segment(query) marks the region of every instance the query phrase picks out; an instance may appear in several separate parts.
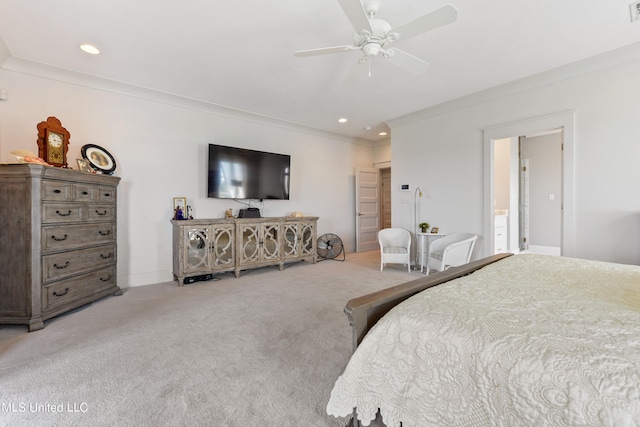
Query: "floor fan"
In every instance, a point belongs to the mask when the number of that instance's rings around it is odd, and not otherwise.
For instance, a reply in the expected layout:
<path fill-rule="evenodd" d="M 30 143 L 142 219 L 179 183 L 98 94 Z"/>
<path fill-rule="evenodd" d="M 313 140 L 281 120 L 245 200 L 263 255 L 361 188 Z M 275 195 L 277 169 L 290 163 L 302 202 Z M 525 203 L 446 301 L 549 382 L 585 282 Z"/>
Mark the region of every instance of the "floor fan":
<path fill-rule="evenodd" d="M 342 253 L 342 259 L 338 261 L 344 261 L 346 257 L 344 250 L 343 243 L 340 237 L 334 234 L 328 233 L 329 234 L 324 234 L 319 237 L 317 243 L 317 254 L 323 259 L 334 259 Z"/>

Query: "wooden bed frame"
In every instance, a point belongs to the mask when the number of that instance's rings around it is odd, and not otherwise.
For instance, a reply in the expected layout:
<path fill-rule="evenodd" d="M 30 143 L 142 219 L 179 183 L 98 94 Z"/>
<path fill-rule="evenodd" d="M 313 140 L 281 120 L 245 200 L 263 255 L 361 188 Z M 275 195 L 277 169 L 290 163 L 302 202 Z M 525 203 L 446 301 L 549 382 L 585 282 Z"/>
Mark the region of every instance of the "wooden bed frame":
<path fill-rule="evenodd" d="M 393 307 L 408 298 L 428 288 L 433 287 L 454 279 L 468 275 L 479 269 L 512 255 L 511 253 L 490 256 L 459 267 L 455 267 L 408 282 L 352 299 L 347 304 L 344 310 L 353 329 L 353 350 L 355 350 L 371 327 Z"/>
<path fill-rule="evenodd" d="M 353 330 L 353 352 L 355 350 L 371 327 L 393 307 L 410 297 L 426 289 L 470 274 L 486 266 L 513 255 L 510 252 L 487 257 L 462 266 L 456 267 L 376 292 L 352 299 L 347 304 L 344 311 L 348 318 Z M 361 427 L 360 422 L 356 419 L 355 414 L 346 427 Z M 384 427 L 379 412 L 377 418 L 369 425 Z"/>

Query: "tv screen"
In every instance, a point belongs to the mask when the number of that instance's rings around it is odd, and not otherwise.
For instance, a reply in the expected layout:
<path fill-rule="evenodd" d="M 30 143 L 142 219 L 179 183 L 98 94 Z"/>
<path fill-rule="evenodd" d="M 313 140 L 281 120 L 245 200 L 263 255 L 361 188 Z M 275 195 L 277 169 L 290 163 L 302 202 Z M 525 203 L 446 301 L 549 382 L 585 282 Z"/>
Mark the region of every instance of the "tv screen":
<path fill-rule="evenodd" d="M 208 161 L 208 197 L 213 198 L 248 199 L 274 199 L 289 200 L 290 178 L 290 156 L 286 155 L 218 145 L 209 144 Z"/>

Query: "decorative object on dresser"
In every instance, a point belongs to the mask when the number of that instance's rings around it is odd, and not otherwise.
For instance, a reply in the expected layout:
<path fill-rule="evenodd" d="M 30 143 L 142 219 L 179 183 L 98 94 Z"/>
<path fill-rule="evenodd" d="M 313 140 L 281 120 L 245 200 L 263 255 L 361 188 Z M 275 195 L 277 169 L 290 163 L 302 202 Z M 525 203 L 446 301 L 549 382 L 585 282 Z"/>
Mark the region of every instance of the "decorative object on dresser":
<path fill-rule="evenodd" d="M 310 260 L 315 264 L 317 247 L 317 217 L 292 218 L 288 217 L 272 217 L 270 218 L 236 218 L 185 220 L 172 220 L 173 232 L 173 275 L 179 286 L 192 282 L 191 278 L 205 275 L 233 271 L 238 278 L 242 270 L 274 265 L 278 265 L 281 271 L 287 262 Z"/>
<path fill-rule="evenodd" d="M 93 168 L 101 173 L 111 175 L 116 170 L 116 163 L 114 158 L 106 149 L 94 144 L 87 144 L 81 147 L 81 153 L 84 159 L 88 161 Z"/>
<path fill-rule="evenodd" d="M 10 155 L 14 156 L 18 163 L 30 163 L 39 164 L 47 166 L 52 166 L 47 163 L 43 159 L 38 157 L 33 153 L 27 150 L 23 150 L 19 149 L 20 150 L 14 150 L 10 152 Z"/>
<path fill-rule="evenodd" d="M 187 208 L 187 202 L 186 197 L 173 197 L 173 210 L 174 214 L 173 216 L 173 220 L 184 220 L 189 219 Z"/>
<path fill-rule="evenodd" d="M 78 167 L 78 170 L 89 173 L 95 173 L 90 164 L 86 159 L 76 159 Z"/>
<path fill-rule="evenodd" d="M 60 120 L 52 116 L 45 121 L 38 123 L 37 127 L 38 133 L 38 156 L 52 166 L 67 168 L 67 157 L 68 147 L 70 140 L 70 134 L 66 128 L 62 127 Z"/>
<path fill-rule="evenodd" d="M 32 331 L 44 328 L 43 321 L 108 295 L 122 295 L 116 280 L 117 239 L 116 220 L 116 190 L 120 178 L 90 174 L 76 171 L 31 164 L 0 164 L 0 233 L 0 270 L 2 274 L 0 285 L 0 323 L 28 325 L 28 330 Z"/>

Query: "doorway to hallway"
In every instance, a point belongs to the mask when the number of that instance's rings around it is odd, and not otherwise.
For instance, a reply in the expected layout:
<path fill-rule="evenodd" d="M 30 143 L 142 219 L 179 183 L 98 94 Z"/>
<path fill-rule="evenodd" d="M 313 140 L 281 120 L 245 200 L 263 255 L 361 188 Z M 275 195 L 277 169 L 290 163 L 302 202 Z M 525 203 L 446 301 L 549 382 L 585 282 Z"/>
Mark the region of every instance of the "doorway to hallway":
<path fill-rule="evenodd" d="M 562 128 L 494 141 L 494 191 L 495 233 L 494 252 L 527 252 L 560 255 L 561 251 L 562 221 L 562 157 L 563 135 Z"/>
<path fill-rule="evenodd" d="M 518 141 L 518 136 L 538 137 L 543 135 L 560 133 L 563 137 L 561 144 L 559 189 L 550 190 L 546 188 L 543 193 L 547 201 L 551 201 L 560 207 L 559 232 L 555 233 L 559 239 L 559 243 L 550 243 L 549 247 L 559 247 L 560 254 L 568 256 L 575 254 L 574 196 L 573 192 L 574 170 L 574 112 L 565 112 L 553 115 L 540 117 L 518 122 L 510 123 L 489 128 L 483 129 L 484 157 L 484 251 L 485 257 L 496 252 L 496 214 L 497 192 L 501 191 L 496 186 L 496 141 L 503 139 L 509 139 Z M 520 205 L 513 200 L 519 201 L 518 193 L 510 188 L 508 209 L 511 222 L 520 220 L 520 214 L 516 219 L 511 214 L 516 212 L 520 213 Z M 519 243 L 517 239 L 514 245 L 514 233 L 519 237 L 520 231 L 511 233 L 509 239 L 509 252 L 519 252 Z M 529 233 L 531 233 L 534 219 L 529 205 Z M 542 227 L 542 232 L 553 231 L 553 227 Z M 547 250 L 546 245 L 541 245 L 541 251 Z M 530 185 L 534 178 L 529 178 Z M 512 190 L 517 196 L 512 197 Z M 540 218 L 544 223 L 544 215 Z M 530 202 L 532 196 L 530 187 Z M 531 235 L 529 249 L 531 249 Z"/>

